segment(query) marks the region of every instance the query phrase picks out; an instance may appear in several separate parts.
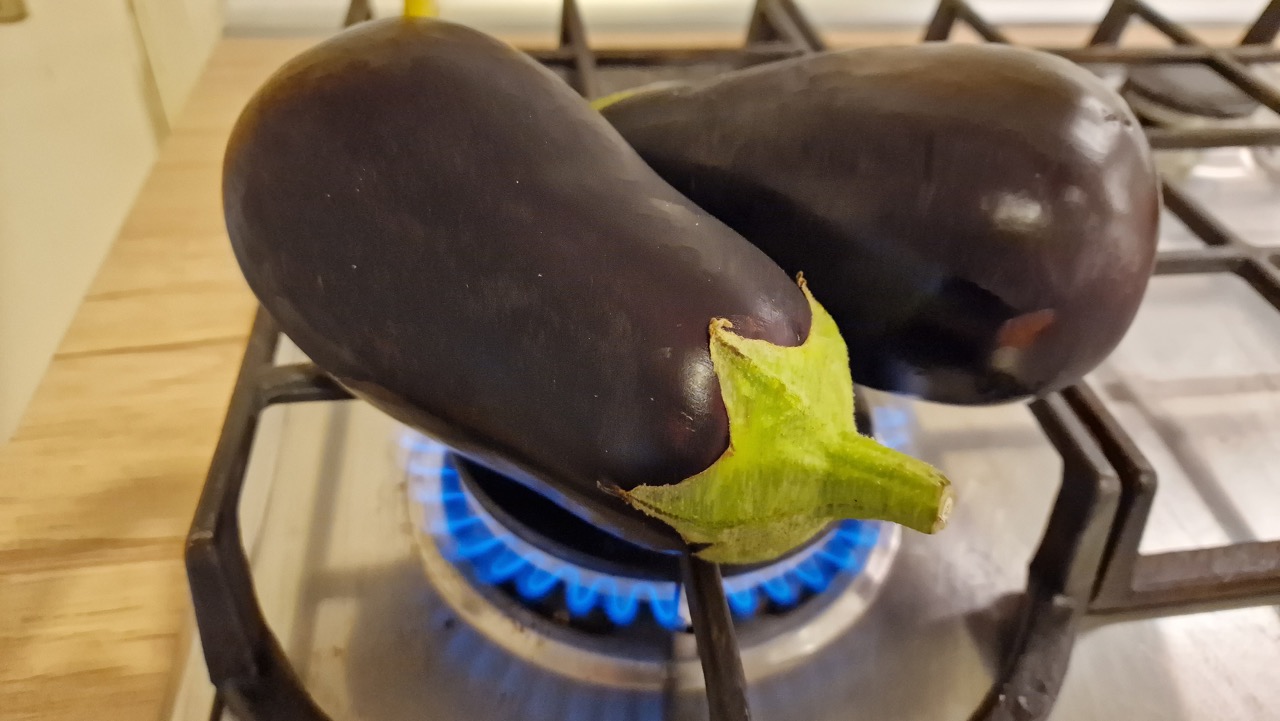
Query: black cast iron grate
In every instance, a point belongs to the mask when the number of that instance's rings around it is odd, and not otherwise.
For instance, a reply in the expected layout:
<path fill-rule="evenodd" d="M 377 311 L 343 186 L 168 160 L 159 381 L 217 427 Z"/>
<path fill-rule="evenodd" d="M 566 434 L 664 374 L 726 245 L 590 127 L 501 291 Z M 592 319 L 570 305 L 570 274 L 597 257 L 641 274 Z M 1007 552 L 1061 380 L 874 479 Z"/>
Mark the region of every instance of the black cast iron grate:
<path fill-rule="evenodd" d="M 1157 487 L 1156 472 L 1087 383 L 1030 403 L 1032 412 L 1063 461 L 1060 491 L 1031 564 L 1019 614 L 1019 630 L 992 688 L 970 718 L 1030 720 L 1047 718 L 1064 676 L 1079 623 L 1087 615 L 1155 616 L 1275 603 L 1280 596 L 1280 541 L 1250 542 L 1193 550 L 1141 555 L 1138 550 Z M 253 327 L 226 418 L 187 540 L 186 564 L 204 655 L 217 695 L 211 718 L 218 718 L 225 704 L 241 721 L 329 721 L 293 672 L 254 595 L 249 563 L 240 539 L 238 504 L 260 413 L 274 404 L 350 399 L 347 393 L 313 365 L 275 366 L 272 361 L 280 330 L 261 308 Z M 1263 105 L 1280 114 L 1280 91 L 1257 79 L 1247 66 L 1260 62 L 1280 62 L 1280 50 L 1271 45 L 1280 29 L 1280 0 L 1271 1 L 1235 47 L 1210 47 L 1141 0 L 1115 0 L 1086 47 L 1040 48 L 1083 64 L 1139 65 L 1201 63 Z M 742 66 L 822 51 L 826 45 L 792 0 L 756 0 L 743 49 L 592 50 L 575 0 L 563 0 L 559 48 L 530 55 L 565 74 L 570 84 L 588 98 L 598 95 L 601 67 L 684 69 L 702 65 Z M 718 567 L 687 555 L 682 566 L 698 648 L 707 681 L 708 710 L 711 721 L 744 721 L 750 717 L 742 668 Z M 1165 206 L 1205 243 L 1205 248 L 1159 252 L 1156 274 L 1234 273 L 1280 311 L 1280 257 L 1235 235 L 1198 203 L 1165 181 Z M 1161 149 L 1280 145 L 1280 127 L 1179 129 L 1154 126 L 1146 128 L 1152 145 Z M 957 22 L 966 23 L 985 41 L 1007 43 L 1011 40 L 962 0 L 941 0 L 922 39 L 945 41 Z M 1173 48 L 1127 48 L 1116 45 L 1132 19 L 1145 21 L 1173 41 Z M 351 2 L 346 24 L 371 18 L 368 1 Z"/>

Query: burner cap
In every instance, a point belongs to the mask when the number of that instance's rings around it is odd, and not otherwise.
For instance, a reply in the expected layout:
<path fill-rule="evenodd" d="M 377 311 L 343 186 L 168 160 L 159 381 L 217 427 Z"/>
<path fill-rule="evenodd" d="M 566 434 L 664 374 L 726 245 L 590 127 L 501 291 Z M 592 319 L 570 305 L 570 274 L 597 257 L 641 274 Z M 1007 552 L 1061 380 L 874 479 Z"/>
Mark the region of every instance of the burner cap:
<path fill-rule="evenodd" d="M 1139 66 L 1130 70 L 1124 89 L 1146 100 L 1179 112 L 1208 118 L 1225 119 L 1239 119 L 1252 114 L 1259 107 L 1259 103 L 1206 65 L 1199 63 Z"/>
<path fill-rule="evenodd" d="M 521 483 L 455 454 L 451 461 L 467 491 L 501 526 L 519 536 L 531 545 L 555 556 L 599 572 L 641 579 L 675 581 L 680 579 L 679 557 L 675 554 L 651 550 L 608 532 L 584 520 Z M 722 566 L 722 572 L 728 577 L 776 564 L 777 560 L 749 565 Z M 811 544 L 791 552 L 800 553 Z"/>

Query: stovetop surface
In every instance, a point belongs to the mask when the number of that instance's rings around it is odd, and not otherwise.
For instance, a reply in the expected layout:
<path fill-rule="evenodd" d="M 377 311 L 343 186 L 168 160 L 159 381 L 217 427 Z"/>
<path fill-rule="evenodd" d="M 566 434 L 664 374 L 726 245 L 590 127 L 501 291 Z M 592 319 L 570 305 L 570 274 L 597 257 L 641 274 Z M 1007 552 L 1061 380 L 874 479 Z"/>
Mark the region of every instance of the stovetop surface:
<path fill-rule="evenodd" d="M 240 514 L 263 611 L 310 692 L 333 718 L 388 721 L 511 718 L 546 720 L 701 718 L 707 711 L 699 688 L 661 692 L 582 685 L 510 656 L 469 627 L 427 582 L 406 501 L 402 427 L 361 402 L 292 405 L 268 410 L 254 447 Z M 987 692 L 1002 644 L 1009 640 L 1013 598 L 1026 584 L 1026 568 L 1058 489 L 1061 460 L 1025 406 L 961 408 L 895 400 L 873 392 L 872 399 L 913 413 L 916 451 L 945 470 L 958 487 L 957 512 L 946 532 L 931 538 L 905 530 L 900 551 L 878 596 L 850 631 L 795 671 L 752 685 L 750 697 L 756 719 L 964 718 Z M 1234 275 L 1156 277 L 1130 334 L 1090 381 L 1158 470 L 1161 484 L 1142 549 L 1149 552 L 1280 537 L 1280 456 L 1280 316 Z M 1273 669 L 1280 668 L 1280 608 L 1259 607 L 1107 624 L 1093 619 L 1080 636 L 1052 719 L 1270 719 L 1280 702 Z M 1236 151 L 1216 151 L 1181 186 L 1254 242 L 1280 242 L 1280 188 Z M 208 717 L 210 695 L 198 647 L 194 645 L 174 721 Z M 1161 248 L 1194 242 L 1178 222 L 1165 223 Z M 521 619 L 512 619 L 510 634 L 535 633 Z M 279 362 L 303 360 L 286 342 Z"/>
<path fill-rule="evenodd" d="M 255 438 L 239 514 L 258 601 L 292 665 L 315 700 L 336 721 L 519 719 L 531 721 L 701 719 L 707 711 L 689 632 L 674 633 L 670 662 L 653 689 L 600 668 L 593 684 L 549 670 L 537 655 L 557 653 L 536 616 L 496 612 L 474 598 L 445 593 L 439 576 L 429 577 L 402 444 L 405 429 L 362 402 L 290 404 L 266 410 Z M 756 720 L 966 719 L 987 693 L 1014 632 L 1015 601 L 1027 585 L 1027 569 L 1058 491 L 1063 461 L 1025 405 L 963 409 L 870 395 L 872 406 L 909 412 L 915 452 L 942 468 L 957 486 L 957 511 L 945 532 L 929 537 L 905 530 L 882 585 L 862 599 L 855 622 L 830 643 L 814 644 L 804 664 L 750 684 L 751 709 Z M 1087 381 L 1156 469 L 1160 486 L 1140 550 L 1158 552 L 1280 537 L 1280 313 L 1239 275 L 1224 273 L 1156 276 L 1126 340 Z M 1139 620 L 1086 616 L 1061 693 L 1049 717 L 1057 721 L 1081 719 L 1269 720 L 1280 705 L 1280 607 L 1259 607 Z M 1246 242 L 1280 251 L 1280 172 L 1274 155 L 1229 149 L 1158 152 L 1166 179 Z M 194 642 L 176 699 L 173 721 L 208 719 L 213 698 L 199 644 Z M 701 66 L 638 71 L 601 65 L 596 71 L 601 94 L 657 79 L 728 70 L 706 62 Z M 1202 249 L 1204 242 L 1167 211 L 1162 222 L 1160 250 Z M 494 629 L 520 641 L 524 657 L 493 641 Z M 306 360 L 285 341 L 277 362 Z M 1277 119 L 1260 112 L 1255 121 L 1274 124 Z"/>

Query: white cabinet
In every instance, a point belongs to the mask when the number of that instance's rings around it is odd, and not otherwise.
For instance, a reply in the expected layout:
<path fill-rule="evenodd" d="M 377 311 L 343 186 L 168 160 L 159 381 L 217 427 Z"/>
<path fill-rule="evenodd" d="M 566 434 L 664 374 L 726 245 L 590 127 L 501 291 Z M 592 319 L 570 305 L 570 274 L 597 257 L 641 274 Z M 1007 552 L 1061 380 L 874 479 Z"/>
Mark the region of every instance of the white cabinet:
<path fill-rule="evenodd" d="M 192 85 L 220 31 L 220 0 L 140 0 L 109 2 L 98 0 L 26 0 L 28 17 L 20 22 L 0 25 L 0 444 L 8 439 L 127 212 L 155 156 L 156 150 Z"/>

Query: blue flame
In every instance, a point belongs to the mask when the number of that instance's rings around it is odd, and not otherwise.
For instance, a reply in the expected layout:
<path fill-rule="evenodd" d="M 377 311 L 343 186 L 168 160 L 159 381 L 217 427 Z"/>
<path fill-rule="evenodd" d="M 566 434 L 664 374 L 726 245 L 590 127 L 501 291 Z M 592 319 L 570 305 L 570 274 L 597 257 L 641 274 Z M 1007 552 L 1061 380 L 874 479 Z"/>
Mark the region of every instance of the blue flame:
<path fill-rule="evenodd" d="M 569 615 L 577 619 L 600 611 L 617 626 L 629 626 L 644 615 L 666 629 L 677 630 L 687 627 L 686 612 L 677 583 L 609 575 L 579 566 L 547 554 L 500 526 L 465 490 L 446 448 L 412 431 L 401 440 L 409 454 L 408 473 L 426 489 L 423 502 L 437 504 L 443 513 L 443 529 L 432 529 L 443 553 L 457 565 L 469 567 L 475 579 L 489 585 L 507 584 L 524 602 L 537 603 L 560 591 Z M 859 574 L 879 540 L 880 524 L 847 519 L 811 548 L 770 566 L 723 579 L 729 607 L 736 618 L 746 620 L 768 609 L 786 610 L 829 588 L 837 578 Z M 875 422 L 885 444 L 899 448 L 910 441 L 910 415 L 899 408 L 875 408 Z"/>

